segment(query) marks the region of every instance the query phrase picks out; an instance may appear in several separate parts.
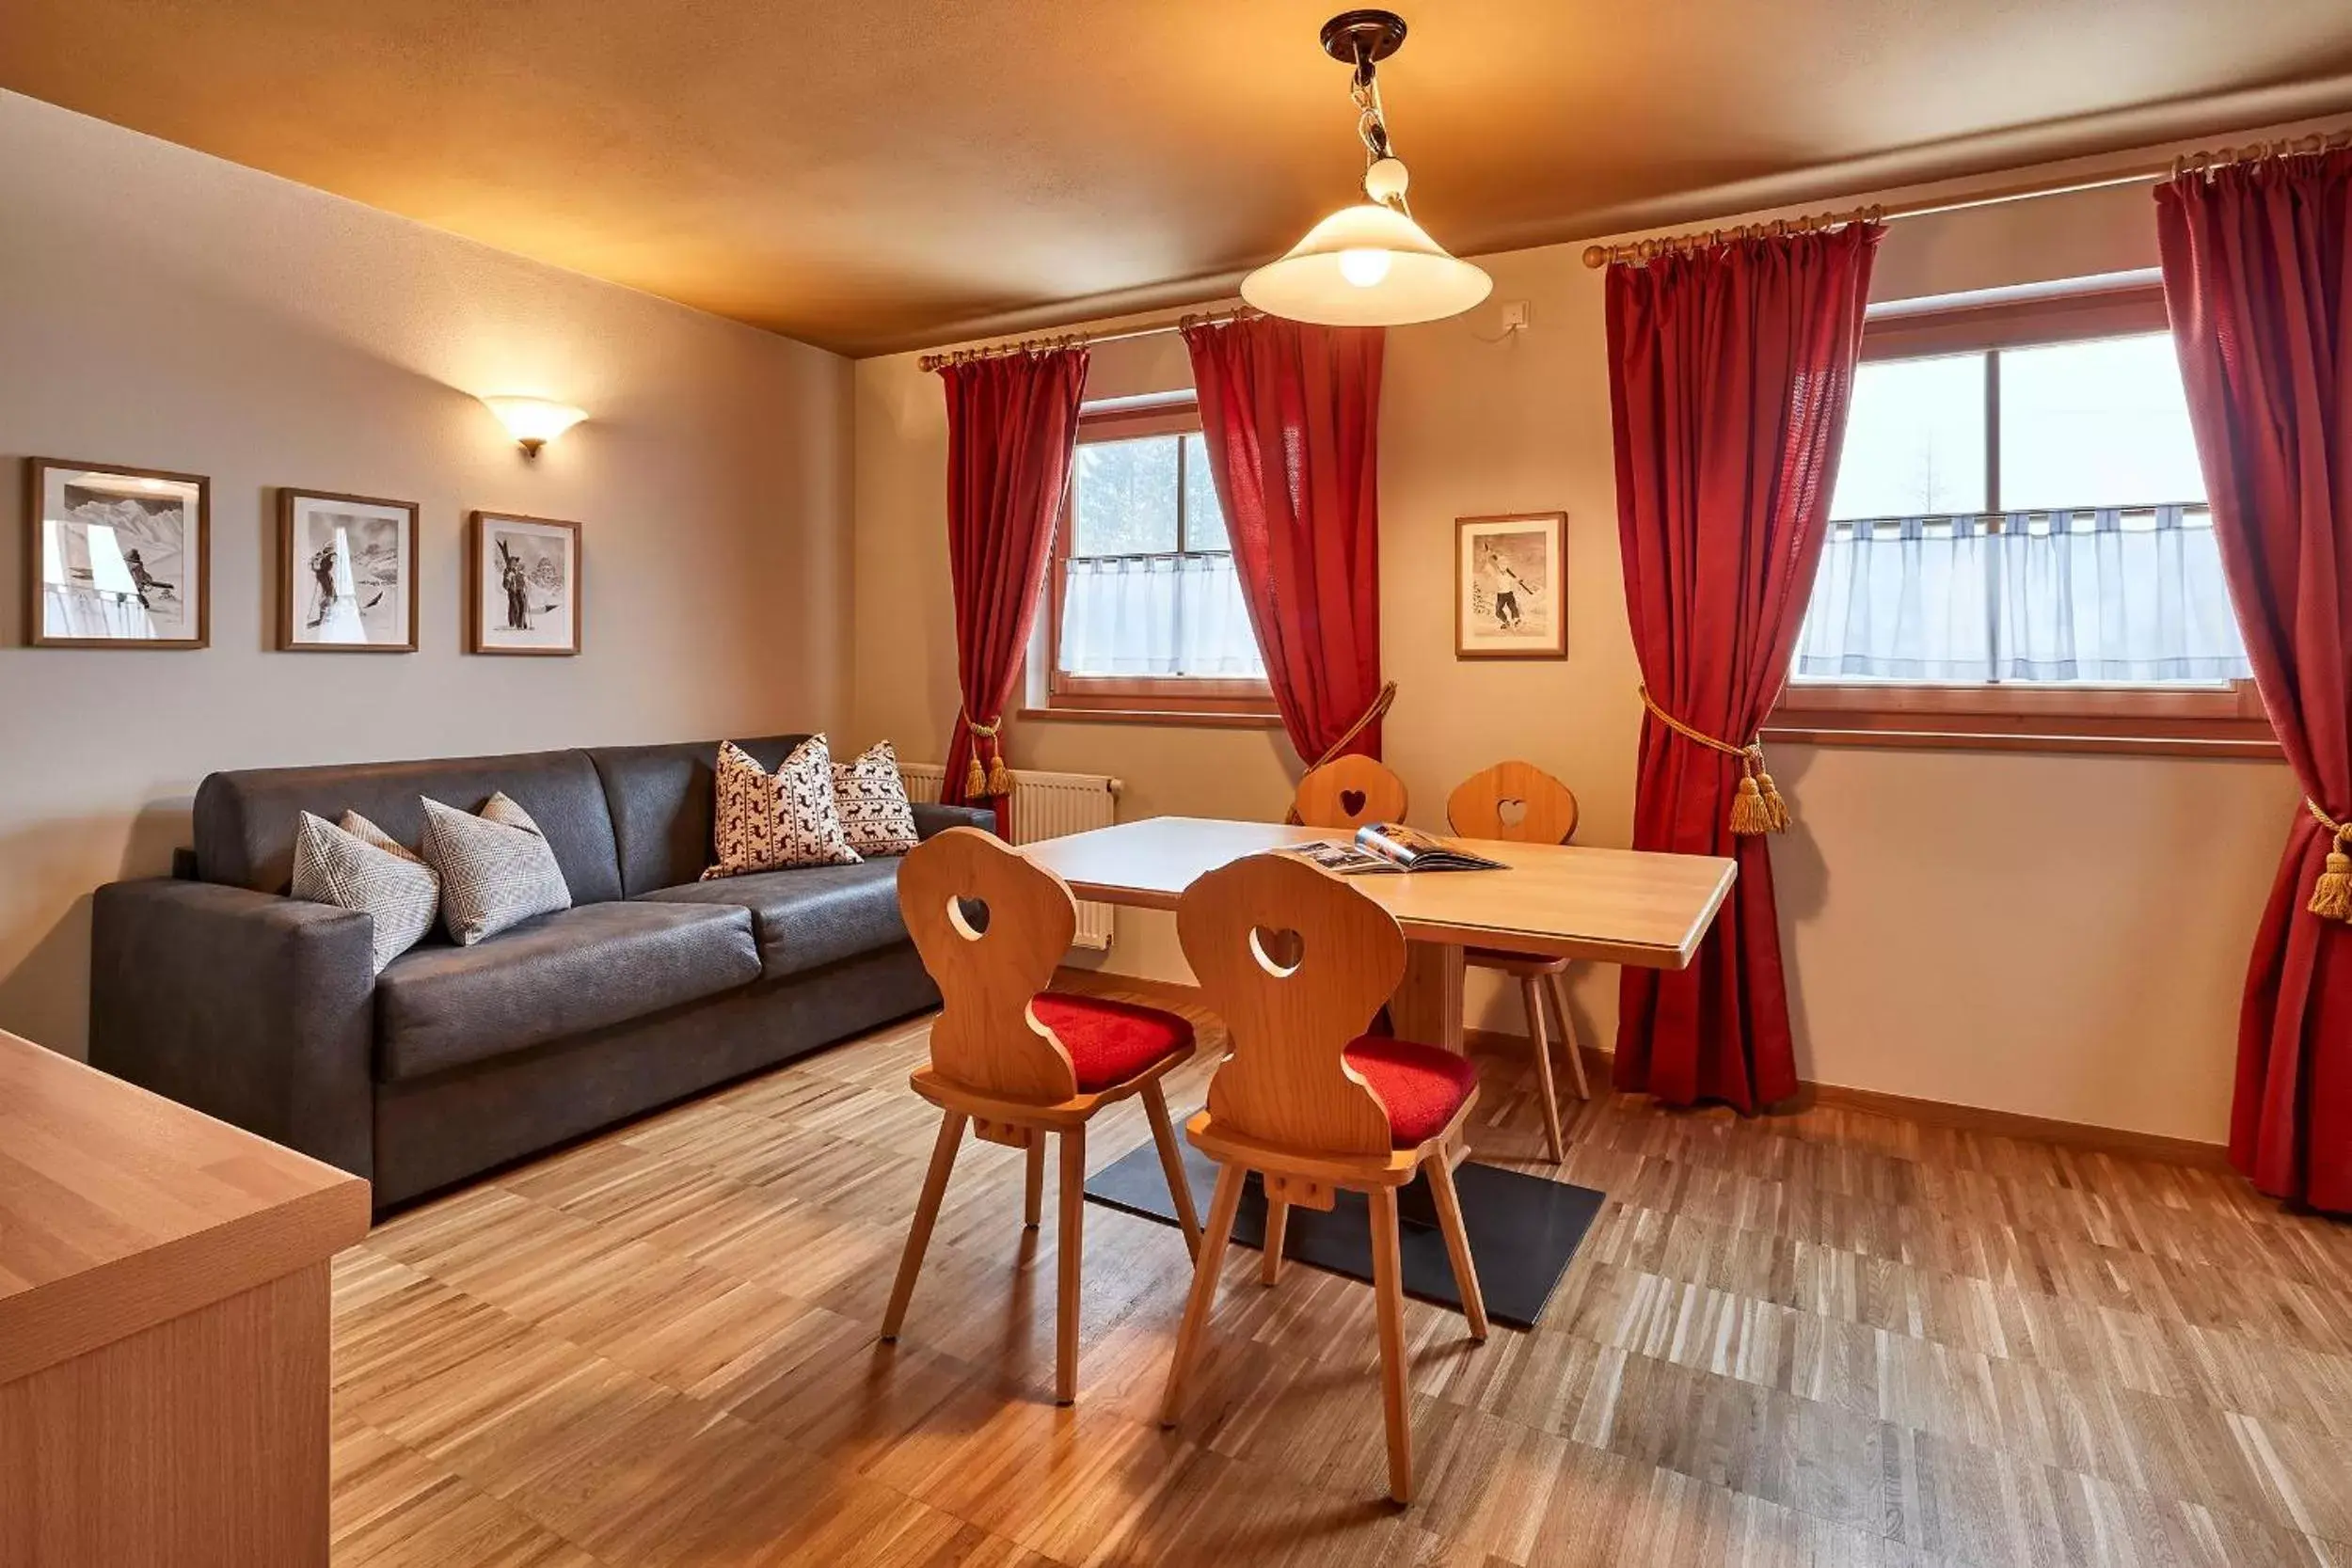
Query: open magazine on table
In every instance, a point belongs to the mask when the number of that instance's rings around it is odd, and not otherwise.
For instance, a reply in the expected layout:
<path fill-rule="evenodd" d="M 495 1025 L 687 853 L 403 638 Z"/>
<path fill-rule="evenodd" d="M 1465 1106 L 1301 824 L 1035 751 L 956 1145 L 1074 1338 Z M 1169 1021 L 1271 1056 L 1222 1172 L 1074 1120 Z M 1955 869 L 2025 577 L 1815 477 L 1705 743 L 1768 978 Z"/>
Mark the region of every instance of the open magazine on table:
<path fill-rule="evenodd" d="M 1373 823 L 1359 828 L 1352 841 L 1331 840 L 1311 841 L 1293 847 L 1293 851 L 1328 870 L 1343 875 L 1400 873 L 1417 871 L 1460 871 L 1504 868 L 1502 863 L 1464 850 L 1458 845 L 1398 823 Z"/>

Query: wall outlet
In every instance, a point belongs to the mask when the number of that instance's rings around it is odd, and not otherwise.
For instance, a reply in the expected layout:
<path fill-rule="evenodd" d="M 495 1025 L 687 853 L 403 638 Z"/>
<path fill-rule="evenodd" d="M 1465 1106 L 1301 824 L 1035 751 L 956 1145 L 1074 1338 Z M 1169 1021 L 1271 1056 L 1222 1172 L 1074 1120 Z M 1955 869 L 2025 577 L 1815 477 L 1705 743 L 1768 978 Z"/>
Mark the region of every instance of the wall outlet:
<path fill-rule="evenodd" d="M 1523 300 L 1505 301 L 1502 307 L 1502 325 L 1507 331 L 1518 331 L 1526 329 L 1530 324 L 1530 303 Z"/>

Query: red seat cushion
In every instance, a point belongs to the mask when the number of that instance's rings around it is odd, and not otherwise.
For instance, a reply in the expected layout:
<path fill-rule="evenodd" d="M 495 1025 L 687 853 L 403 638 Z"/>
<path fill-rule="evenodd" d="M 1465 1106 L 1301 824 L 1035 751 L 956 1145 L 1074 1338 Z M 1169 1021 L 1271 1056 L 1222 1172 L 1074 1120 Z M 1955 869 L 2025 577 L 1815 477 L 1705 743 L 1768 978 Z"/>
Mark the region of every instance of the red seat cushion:
<path fill-rule="evenodd" d="M 1414 1147 L 1443 1131 L 1476 1087 L 1476 1069 L 1466 1057 L 1434 1046 L 1369 1034 L 1358 1037 L 1345 1050 L 1345 1060 L 1371 1085 L 1388 1110 L 1395 1148 Z"/>
<path fill-rule="evenodd" d="M 1045 992 L 1034 997 L 1030 1010 L 1037 1021 L 1053 1030 L 1072 1057 L 1079 1092 L 1093 1093 L 1133 1077 L 1166 1057 L 1193 1044 L 1193 1024 L 1177 1015 L 1144 1006 L 1088 996 Z"/>

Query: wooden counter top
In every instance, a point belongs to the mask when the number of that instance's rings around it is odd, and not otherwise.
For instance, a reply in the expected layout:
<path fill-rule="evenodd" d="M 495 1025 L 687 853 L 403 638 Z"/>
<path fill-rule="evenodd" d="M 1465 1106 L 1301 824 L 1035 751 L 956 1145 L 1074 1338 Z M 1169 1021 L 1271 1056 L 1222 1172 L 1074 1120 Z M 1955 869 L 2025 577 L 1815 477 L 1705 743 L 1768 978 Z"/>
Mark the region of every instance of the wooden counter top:
<path fill-rule="evenodd" d="M 193 1111 L 12 1035 L 0 1031 L 0 1386 L 323 1260 L 364 1237 L 369 1224 L 369 1184 L 358 1178 Z"/>

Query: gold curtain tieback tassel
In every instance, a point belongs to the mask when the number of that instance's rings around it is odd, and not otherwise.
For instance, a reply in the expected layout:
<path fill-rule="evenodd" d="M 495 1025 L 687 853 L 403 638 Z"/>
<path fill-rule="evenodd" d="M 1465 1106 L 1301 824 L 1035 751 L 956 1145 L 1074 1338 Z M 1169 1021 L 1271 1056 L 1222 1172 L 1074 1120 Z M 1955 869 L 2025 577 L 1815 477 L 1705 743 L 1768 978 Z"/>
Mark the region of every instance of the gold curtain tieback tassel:
<path fill-rule="evenodd" d="M 2352 923 L 2352 823 L 2340 823 L 2331 818 L 2315 801 L 2307 799 L 2306 806 L 2312 818 L 2334 839 L 2306 909 L 2324 919 Z"/>
<path fill-rule="evenodd" d="M 1011 778 L 1002 757 L 1001 742 L 997 739 L 1003 720 L 984 725 L 973 721 L 967 713 L 959 713 L 973 739 L 972 751 L 967 766 L 964 793 L 968 799 L 1002 798 L 1011 792 Z M 993 760 L 984 765 L 982 757 L 993 749 Z"/>
<path fill-rule="evenodd" d="M 1749 832 L 1786 832 L 1790 826 L 1792 818 L 1789 807 L 1766 768 L 1760 742 L 1752 744 L 1743 754 L 1742 799 L 1749 785 L 1754 785 L 1762 826 L 1747 829 Z M 1735 822 L 1740 802 L 1735 800 Z M 1741 832 L 1735 824 L 1734 832 Z"/>
<path fill-rule="evenodd" d="M 1744 746 L 1735 746 L 1688 725 L 1659 707 L 1644 685 L 1636 689 L 1647 712 L 1675 734 L 1740 761 L 1740 776 L 1730 812 L 1729 830 L 1738 837 L 1787 832 L 1793 820 L 1790 807 L 1767 770 L 1760 739 L 1753 739 Z"/>

